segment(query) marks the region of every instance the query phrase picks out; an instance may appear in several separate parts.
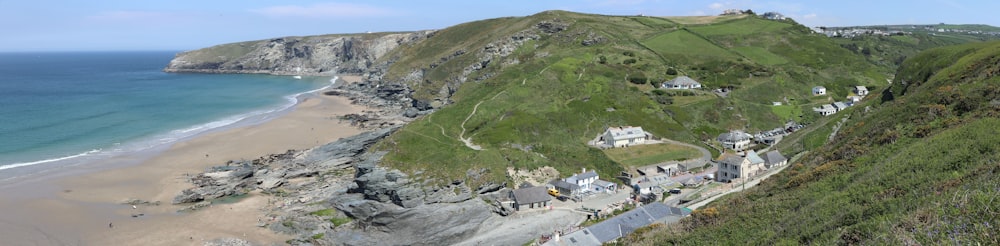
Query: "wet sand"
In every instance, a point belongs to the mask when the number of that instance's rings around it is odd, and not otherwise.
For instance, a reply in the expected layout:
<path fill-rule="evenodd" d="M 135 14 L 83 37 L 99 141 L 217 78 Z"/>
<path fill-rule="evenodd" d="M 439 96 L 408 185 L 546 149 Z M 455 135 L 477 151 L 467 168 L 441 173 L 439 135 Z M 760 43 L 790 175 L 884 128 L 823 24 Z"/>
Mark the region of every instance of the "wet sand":
<path fill-rule="evenodd" d="M 240 127 L 202 135 L 174 145 L 162 152 L 151 156 L 124 156 L 62 174 L 0 187 L 0 237 L 5 245 L 201 245 L 204 241 L 225 237 L 239 238 L 261 244 L 282 243 L 291 237 L 274 233 L 268 229 L 257 227 L 258 219 L 265 219 L 262 209 L 269 198 L 264 195 L 252 194 L 237 202 L 229 204 L 217 204 L 192 213 L 176 213 L 185 206 L 169 204 L 174 196 L 184 189 L 191 187 L 184 175 L 200 173 L 209 167 L 222 164 L 230 160 L 251 160 L 264 155 L 282 153 L 290 149 L 306 149 L 359 133 L 358 129 L 338 121 L 337 116 L 352 113 L 359 113 L 365 108 L 348 103 L 348 99 L 315 93 L 306 97 L 291 112 L 262 124 Z M 160 206 L 140 205 L 135 208 L 120 203 L 128 199 L 138 199 L 161 202 Z M 354 82 L 361 78 L 354 76 L 342 76 L 343 80 Z M 115 163 L 138 163 L 123 166 Z M 136 218 L 131 215 L 140 213 L 145 214 Z"/>

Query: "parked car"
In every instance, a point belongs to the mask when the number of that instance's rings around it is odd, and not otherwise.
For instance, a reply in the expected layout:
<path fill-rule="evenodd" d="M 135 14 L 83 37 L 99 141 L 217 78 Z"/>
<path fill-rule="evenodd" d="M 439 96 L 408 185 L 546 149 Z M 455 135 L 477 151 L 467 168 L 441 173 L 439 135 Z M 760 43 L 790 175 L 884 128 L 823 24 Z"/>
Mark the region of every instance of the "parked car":
<path fill-rule="evenodd" d="M 669 189 L 669 193 L 674 194 L 681 194 L 681 189 L 675 188 L 670 190 Z"/>

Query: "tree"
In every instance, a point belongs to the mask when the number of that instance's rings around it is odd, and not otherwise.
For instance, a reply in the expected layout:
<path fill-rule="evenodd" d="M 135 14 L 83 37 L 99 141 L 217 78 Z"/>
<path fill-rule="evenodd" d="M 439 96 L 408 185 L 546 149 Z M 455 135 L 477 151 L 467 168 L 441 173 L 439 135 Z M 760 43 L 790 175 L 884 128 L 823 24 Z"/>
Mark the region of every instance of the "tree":
<path fill-rule="evenodd" d="M 677 75 L 678 73 L 676 69 L 672 67 L 671 67 L 667 69 L 666 72 L 667 75 Z"/>

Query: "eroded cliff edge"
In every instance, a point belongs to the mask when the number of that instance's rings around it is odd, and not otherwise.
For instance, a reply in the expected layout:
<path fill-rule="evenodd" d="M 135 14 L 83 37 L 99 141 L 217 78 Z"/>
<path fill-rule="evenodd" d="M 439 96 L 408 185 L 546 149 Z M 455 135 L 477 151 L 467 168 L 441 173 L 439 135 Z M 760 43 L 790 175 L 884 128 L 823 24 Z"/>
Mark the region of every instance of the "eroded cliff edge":
<path fill-rule="evenodd" d="M 220 73 L 245 73 L 287 75 L 322 75 L 345 74 L 365 74 L 382 66 L 388 66 L 395 58 L 385 56 L 398 46 L 416 43 L 432 35 L 434 31 L 418 31 L 416 32 L 357 34 L 341 34 L 295 37 L 286 37 L 263 40 L 224 44 L 206 48 L 179 53 L 164 69 L 165 72 Z"/>

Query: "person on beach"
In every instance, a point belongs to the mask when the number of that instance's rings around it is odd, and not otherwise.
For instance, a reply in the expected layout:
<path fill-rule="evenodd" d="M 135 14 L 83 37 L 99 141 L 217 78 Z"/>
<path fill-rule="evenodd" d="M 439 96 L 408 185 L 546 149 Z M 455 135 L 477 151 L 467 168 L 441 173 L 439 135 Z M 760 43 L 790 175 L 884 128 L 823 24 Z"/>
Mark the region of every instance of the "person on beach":
<path fill-rule="evenodd" d="M 109 222 L 109 226 L 108 224 L 109 228 L 113 228 L 113 223 L 111 222 Z"/>

